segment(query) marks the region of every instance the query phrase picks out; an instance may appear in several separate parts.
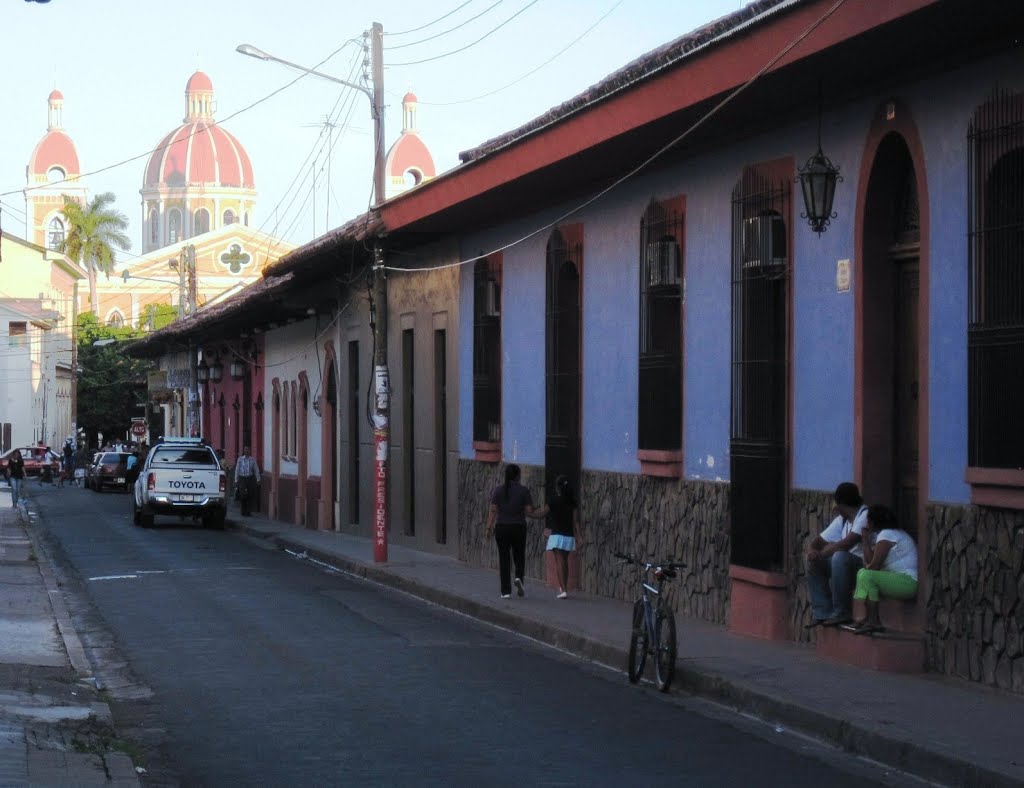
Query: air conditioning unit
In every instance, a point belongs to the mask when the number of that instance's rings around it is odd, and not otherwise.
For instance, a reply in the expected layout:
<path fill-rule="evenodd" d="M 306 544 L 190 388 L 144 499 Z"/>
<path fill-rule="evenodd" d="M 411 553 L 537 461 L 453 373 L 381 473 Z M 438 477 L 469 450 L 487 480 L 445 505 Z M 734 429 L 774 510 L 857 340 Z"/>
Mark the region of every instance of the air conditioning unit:
<path fill-rule="evenodd" d="M 682 264 L 680 246 L 673 235 L 665 235 L 658 240 L 648 244 L 644 261 L 648 286 L 657 286 L 680 285 L 682 277 Z"/>
<path fill-rule="evenodd" d="M 482 315 L 488 317 L 499 317 L 501 312 L 500 295 L 500 287 L 498 282 L 493 280 L 488 280 L 482 289 L 483 301 L 481 312 Z"/>
<path fill-rule="evenodd" d="M 745 219 L 743 223 L 743 269 L 760 269 L 784 266 L 786 262 L 786 230 L 784 221 L 776 214 L 766 214 Z"/>

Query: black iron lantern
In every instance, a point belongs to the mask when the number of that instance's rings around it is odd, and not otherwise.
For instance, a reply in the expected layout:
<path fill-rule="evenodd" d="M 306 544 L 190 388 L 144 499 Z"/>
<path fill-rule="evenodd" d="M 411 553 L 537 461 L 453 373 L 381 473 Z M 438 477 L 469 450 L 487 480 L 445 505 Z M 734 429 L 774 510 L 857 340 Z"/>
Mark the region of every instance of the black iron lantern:
<path fill-rule="evenodd" d="M 222 380 L 223 368 L 219 361 L 215 359 L 213 364 L 209 366 L 208 373 L 208 380 L 213 383 L 218 383 Z"/>
<path fill-rule="evenodd" d="M 822 151 L 819 143 L 818 151 L 808 160 L 806 165 L 798 170 L 804 200 L 805 212 L 801 214 L 801 218 L 807 219 L 813 231 L 820 235 L 837 215 L 832 209 L 837 182 L 843 181 L 838 169 Z"/>
<path fill-rule="evenodd" d="M 229 370 L 230 375 L 233 380 L 238 381 L 242 380 L 245 377 L 246 367 L 245 363 L 237 360 L 231 362 Z"/>
<path fill-rule="evenodd" d="M 800 217 L 807 220 L 813 231 L 820 235 L 837 215 L 832 209 L 837 184 L 843 180 L 838 167 L 823 153 L 821 143 L 821 89 L 819 84 L 818 129 L 818 143 L 816 153 L 810 157 L 804 167 L 798 169 L 798 180 L 800 181 L 804 200 L 805 211 Z"/>
<path fill-rule="evenodd" d="M 205 383 L 209 378 L 209 368 L 205 360 L 199 362 L 196 369 L 197 381 L 200 383 Z"/>

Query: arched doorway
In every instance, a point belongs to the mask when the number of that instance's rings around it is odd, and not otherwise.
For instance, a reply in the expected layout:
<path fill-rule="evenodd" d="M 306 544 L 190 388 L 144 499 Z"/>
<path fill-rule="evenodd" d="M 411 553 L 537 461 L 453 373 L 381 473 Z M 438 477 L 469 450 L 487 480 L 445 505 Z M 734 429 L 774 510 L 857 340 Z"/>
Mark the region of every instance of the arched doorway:
<path fill-rule="evenodd" d="M 546 415 L 545 480 L 548 497 L 554 495 L 554 479 L 561 474 L 567 475 L 574 489 L 580 490 L 581 460 L 581 418 L 580 407 L 581 367 L 581 280 L 583 257 L 582 225 L 571 225 L 554 230 L 548 242 L 546 256 Z"/>
<path fill-rule="evenodd" d="M 857 433 L 857 466 L 865 500 L 889 505 L 896 513 L 902 527 L 914 534 L 921 534 L 927 490 L 927 251 L 922 242 L 927 237 L 920 207 L 926 204 L 922 175 L 917 165 L 923 159 L 914 153 L 916 135 L 895 129 L 879 134 L 876 147 L 869 145 L 862 197 L 859 267 L 861 274 L 857 295 L 857 389 L 859 423 Z"/>

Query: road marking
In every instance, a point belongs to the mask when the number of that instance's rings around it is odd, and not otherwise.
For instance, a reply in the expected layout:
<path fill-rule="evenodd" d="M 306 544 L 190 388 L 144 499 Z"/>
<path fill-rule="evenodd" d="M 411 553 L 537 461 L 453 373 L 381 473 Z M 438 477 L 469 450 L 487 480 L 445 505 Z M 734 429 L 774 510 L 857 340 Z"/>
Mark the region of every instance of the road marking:
<path fill-rule="evenodd" d="M 115 575 L 91 577 L 88 579 L 91 581 L 120 580 L 121 579 L 138 579 L 138 574 L 128 574 L 126 575 Z"/>

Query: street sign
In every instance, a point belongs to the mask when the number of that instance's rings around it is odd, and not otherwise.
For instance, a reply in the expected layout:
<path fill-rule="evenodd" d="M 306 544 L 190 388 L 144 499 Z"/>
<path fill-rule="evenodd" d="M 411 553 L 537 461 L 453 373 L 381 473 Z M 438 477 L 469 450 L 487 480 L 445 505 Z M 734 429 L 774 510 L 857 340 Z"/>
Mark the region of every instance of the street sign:
<path fill-rule="evenodd" d="M 142 437 L 146 435 L 147 431 L 147 427 L 145 422 L 137 421 L 132 424 L 131 429 L 132 434 L 137 437 Z"/>

